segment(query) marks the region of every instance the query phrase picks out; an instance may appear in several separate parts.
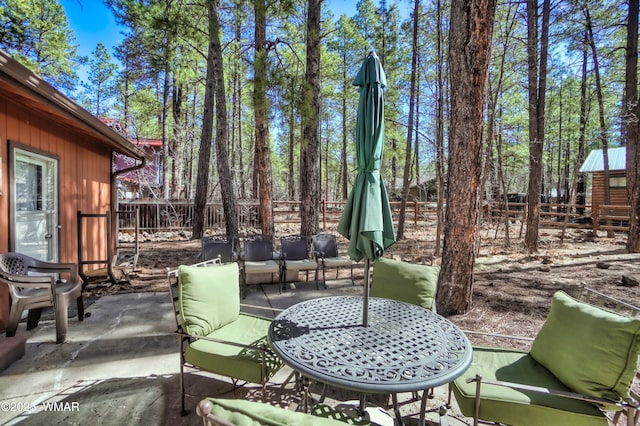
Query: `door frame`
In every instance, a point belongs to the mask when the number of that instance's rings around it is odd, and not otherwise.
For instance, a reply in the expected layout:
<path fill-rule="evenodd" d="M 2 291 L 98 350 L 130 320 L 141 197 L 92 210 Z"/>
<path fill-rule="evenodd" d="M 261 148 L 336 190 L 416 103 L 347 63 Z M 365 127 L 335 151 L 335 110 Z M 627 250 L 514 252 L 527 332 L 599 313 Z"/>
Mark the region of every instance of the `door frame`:
<path fill-rule="evenodd" d="M 9 154 L 8 163 L 9 175 L 8 189 L 9 201 L 9 251 L 15 251 L 16 245 L 16 203 L 14 191 L 15 183 L 15 175 L 14 164 L 17 150 L 37 155 L 55 161 L 56 165 L 56 173 L 54 187 L 56 202 L 56 212 L 55 223 L 51 232 L 55 233 L 56 242 L 53 248 L 55 252 L 52 261 L 59 262 L 61 250 L 60 235 L 60 161 L 59 156 L 15 141 L 8 140 Z"/>

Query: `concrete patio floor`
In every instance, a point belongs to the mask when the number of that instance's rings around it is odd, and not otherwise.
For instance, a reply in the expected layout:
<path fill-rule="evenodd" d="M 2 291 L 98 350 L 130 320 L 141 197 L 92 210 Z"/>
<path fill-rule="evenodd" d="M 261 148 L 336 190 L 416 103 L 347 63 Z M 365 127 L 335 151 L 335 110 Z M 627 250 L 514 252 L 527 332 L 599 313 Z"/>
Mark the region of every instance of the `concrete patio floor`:
<path fill-rule="evenodd" d="M 180 416 L 178 340 L 174 333 L 175 323 L 168 293 L 134 293 L 100 297 L 86 309 L 91 315 L 82 322 L 70 317 L 67 341 L 63 344 L 55 345 L 55 322 L 43 320 L 33 332 L 26 332 L 24 322 L 18 328 L 18 334 L 27 333 L 26 354 L 0 374 L 0 425 L 191 425 L 202 424 L 195 412 L 195 405 L 206 396 L 260 400 L 261 387 L 251 383 L 234 389 L 230 379 L 194 372 L 186 376 L 188 415 Z M 276 285 L 251 285 L 243 303 L 271 308 L 252 312 L 273 318 L 282 309 L 306 299 L 339 294 L 361 294 L 363 288 L 346 281 L 328 281 L 328 290 L 316 290 L 314 282 L 294 284 L 286 293 L 280 293 Z M 293 371 L 285 366 L 268 384 L 267 401 L 293 410 L 301 408 L 301 398 L 288 378 Z M 405 425 L 418 424 L 419 405 L 410 394 L 400 394 L 399 399 Z M 438 408 L 447 401 L 447 387 L 436 388 L 435 397 L 429 400 L 428 424 L 439 422 Z M 357 395 L 331 388 L 324 403 L 336 406 L 342 401 L 357 399 Z M 471 424 L 459 412 L 454 400 L 447 419 L 451 425 Z M 392 413 L 387 401 L 381 397 L 371 397 L 371 402 Z M 312 385 L 311 392 L 317 398 L 320 386 Z"/>

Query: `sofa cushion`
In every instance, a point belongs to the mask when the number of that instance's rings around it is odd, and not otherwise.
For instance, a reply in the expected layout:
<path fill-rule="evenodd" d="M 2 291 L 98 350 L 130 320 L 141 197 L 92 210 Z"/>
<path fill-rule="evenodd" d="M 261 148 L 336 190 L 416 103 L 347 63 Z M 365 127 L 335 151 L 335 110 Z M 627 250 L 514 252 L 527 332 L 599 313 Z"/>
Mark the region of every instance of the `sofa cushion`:
<path fill-rule="evenodd" d="M 615 401 L 628 397 L 629 389 L 637 368 L 640 348 L 640 319 L 625 316 L 602 309 L 574 299 L 560 290 L 553 297 L 549 314 L 532 345 L 531 356 L 574 392 Z"/>
<path fill-rule="evenodd" d="M 179 306 L 182 325 L 187 333 L 195 335 L 208 335 L 219 328 L 236 320 L 240 311 L 239 280 L 239 270 L 236 262 L 222 265 L 203 267 L 180 265 L 178 272 L 179 294 Z"/>
<path fill-rule="evenodd" d="M 374 297 L 380 297 L 402 301 L 421 306 L 427 309 L 433 309 L 435 296 L 436 296 L 437 284 L 440 267 L 436 266 L 422 265 L 382 258 L 380 258 L 373 263 L 373 274 L 371 291 L 370 295 Z"/>
<path fill-rule="evenodd" d="M 507 387 L 485 384 L 481 385 L 480 419 L 507 424 L 523 424 L 523 419 L 527 419 L 527 425 L 562 426 L 566 425 L 595 426 L 605 426 L 609 423 L 603 413 L 595 406 L 586 402 L 532 391 L 515 390 Z M 567 391 L 569 390 L 545 368 L 533 359 L 528 353 L 510 349 L 474 347 L 472 366 L 452 383 L 452 389 L 462 413 L 468 417 L 473 417 L 476 382 L 467 383 L 466 379 L 480 375 L 483 380 L 504 381 Z"/>
<path fill-rule="evenodd" d="M 294 426 L 303 425 L 307 426 L 340 425 L 345 425 L 342 422 L 328 418 L 324 418 L 305 413 L 292 411 L 287 409 L 258 402 L 243 400 L 218 399 L 207 398 L 212 405 L 211 410 L 211 414 L 236 426 L 253 426 L 266 425 L 270 426 L 289 425 Z"/>

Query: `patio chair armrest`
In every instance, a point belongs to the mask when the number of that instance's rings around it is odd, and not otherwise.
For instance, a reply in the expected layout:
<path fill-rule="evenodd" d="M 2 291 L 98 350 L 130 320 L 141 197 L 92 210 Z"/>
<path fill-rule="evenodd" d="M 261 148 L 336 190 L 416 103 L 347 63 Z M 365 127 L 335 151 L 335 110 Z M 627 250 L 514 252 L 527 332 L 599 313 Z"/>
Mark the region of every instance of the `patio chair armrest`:
<path fill-rule="evenodd" d="M 204 340 L 216 343 L 247 349 L 258 350 L 264 352 L 273 353 L 269 347 L 266 343 L 261 343 L 254 345 L 249 345 L 211 337 L 207 336 L 192 335 L 183 331 L 176 331 L 176 333 L 183 338 L 188 338 L 192 340 Z"/>
<path fill-rule="evenodd" d="M 2 273 L 0 276 L 0 282 L 3 282 L 12 287 L 36 289 L 46 289 L 52 299 L 53 298 L 54 290 L 54 285 L 55 285 L 53 277 L 47 276 L 33 276 L 15 275 L 6 273 Z"/>
<path fill-rule="evenodd" d="M 29 267 L 29 271 L 37 272 L 42 273 L 68 273 L 71 281 L 76 281 L 78 278 L 78 269 L 77 264 L 73 263 L 56 263 L 39 261 L 33 266 Z"/>
<path fill-rule="evenodd" d="M 484 380 L 480 375 L 466 379 L 467 383 L 477 382 L 477 391 L 479 394 L 479 391 L 481 384 L 488 384 L 498 386 L 508 387 L 517 390 L 536 392 L 549 395 L 585 401 L 593 404 L 600 405 L 616 406 L 622 409 L 629 408 L 637 409 L 640 405 L 638 401 L 631 397 L 620 402 L 615 402 L 607 399 L 599 398 L 573 392 L 523 384 L 503 381 Z"/>

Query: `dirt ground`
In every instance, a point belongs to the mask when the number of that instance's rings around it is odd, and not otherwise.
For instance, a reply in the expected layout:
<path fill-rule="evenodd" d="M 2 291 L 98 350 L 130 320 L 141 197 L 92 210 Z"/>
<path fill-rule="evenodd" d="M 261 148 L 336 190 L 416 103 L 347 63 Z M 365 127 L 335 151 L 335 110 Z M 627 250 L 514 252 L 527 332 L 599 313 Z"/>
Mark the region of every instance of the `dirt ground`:
<path fill-rule="evenodd" d="M 626 234 L 618 234 L 611 239 L 602 231 L 598 237 L 588 230 L 568 229 L 562 242 L 559 230 L 543 229 L 540 233 L 539 253 L 532 255 L 527 253 L 515 227 L 511 231 L 510 247 L 505 247 L 504 233 L 495 239 L 495 228 L 486 227 L 480 232 L 479 249 L 474 275 L 472 306 L 467 313 L 448 318 L 464 329 L 513 335 L 535 336 L 548 312 L 551 298 L 555 291 L 563 290 L 576 297 L 583 285 L 613 296 L 633 305 L 640 306 L 640 288 L 636 285 L 623 285 L 623 277 L 640 280 L 640 254 L 628 254 L 625 250 Z M 166 269 L 196 262 L 200 247 L 200 240 L 189 240 L 187 235 L 165 234 L 141 237 L 138 269 L 130 275 L 130 284 L 89 286 L 88 290 L 96 295 L 118 292 L 166 291 Z M 441 259 L 433 257 L 435 242 L 431 225 L 420 228 L 408 228 L 406 239 L 399 241 L 386 252 L 385 256 L 418 263 L 439 264 Z M 363 284 L 363 266 L 355 268 L 356 284 Z M 346 251 L 347 240 L 339 236 L 341 250 Z M 292 230 L 286 229 L 277 235 L 292 234 Z"/>
<path fill-rule="evenodd" d="M 563 290 L 576 297 L 583 285 L 618 298 L 633 305 L 640 306 L 640 288 L 636 285 L 623 285 L 623 277 L 640 280 L 640 254 L 628 254 L 625 250 L 626 234 L 618 234 L 614 237 L 607 237 L 605 231 L 596 236 L 589 230 L 568 229 L 562 242 L 559 230 L 543 229 L 540 233 L 539 253 L 532 255 L 525 250 L 522 238 L 518 238 L 518 228 L 511 229 L 510 247 L 506 247 L 502 231 L 496 239 L 494 227 L 486 227 L 480 232 L 479 253 L 476 261 L 471 309 L 467 313 L 450 317 L 453 322 L 467 330 L 534 337 L 548 313 L 551 297 L 556 290 Z M 89 286 L 89 291 L 96 295 L 118 292 L 166 291 L 166 269 L 196 262 L 200 248 L 200 240 L 189 240 L 186 234 L 165 234 L 141 237 L 138 269 L 131 274 L 129 284 Z M 441 259 L 433 256 L 435 244 L 432 225 L 421 228 L 408 228 L 406 239 L 399 241 L 386 252 L 385 256 L 418 263 L 439 264 Z M 356 283 L 363 285 L 363 267 L 355 267 Z M 341 250 L 346 250 L 347 241 L 339 236 Z M 278 235 L 292 234 L 292 229 L 283 229 Z"/>

